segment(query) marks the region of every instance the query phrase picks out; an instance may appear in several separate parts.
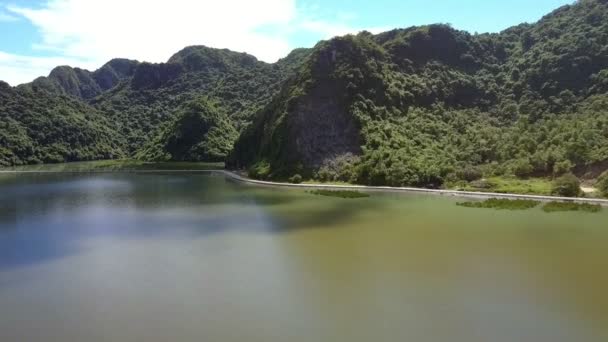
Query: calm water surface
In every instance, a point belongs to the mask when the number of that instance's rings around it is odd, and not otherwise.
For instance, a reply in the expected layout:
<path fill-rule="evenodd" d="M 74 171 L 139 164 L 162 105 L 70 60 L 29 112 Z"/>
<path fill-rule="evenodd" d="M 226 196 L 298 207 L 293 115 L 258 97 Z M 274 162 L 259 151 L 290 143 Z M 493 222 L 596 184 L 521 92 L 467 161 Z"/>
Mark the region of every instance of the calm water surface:
<path fill-rule="evenodd" d="M 72 175 L 0 175 L 0 341 L 304 341 L 392 341 L 535 342 L 608 341 L 608 211 L 598 214 L 571 213 L 547 214 L 538 209 L 520 212 L 507 212 L 456 207 L 457 199 L 425 195 L 375 194 L 371 198 L 354 200 L 319 197 L 301 191 L 253 187 L 235 183 L 219 175 L 158 174 Z"/>

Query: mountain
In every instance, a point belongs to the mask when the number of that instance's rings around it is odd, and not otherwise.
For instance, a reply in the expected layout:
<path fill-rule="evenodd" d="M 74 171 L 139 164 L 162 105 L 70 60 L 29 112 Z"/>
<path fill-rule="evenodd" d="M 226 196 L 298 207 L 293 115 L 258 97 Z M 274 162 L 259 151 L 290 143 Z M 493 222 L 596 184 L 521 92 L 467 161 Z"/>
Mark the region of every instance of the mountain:
<path fill-rule="evenodd" d="M 284 59 L 272 64 L 261 62 L 251 55 L 201 46 L 192 46 L 184 49 L 170 58 L 167 63 L 159 64 L 141 63 L 132 77 L 90 102 L 120 126 L 120 133 L 127 138 L 128 143 L 127 150 L 130 154 L 135 153 L 153 137 L 164 123 L 172 119 L 180 106 L 204 95 L 222 111 L 226 113 L 238 132 L 250 123 L 255 113 L 268 104 L 280 88 L 281 83 L 291 75 L 308 53 L 305 49 L 296 50 Z"/>
<path fill-rule="evenodd" d="M 123 138 L 117 134 L 111 122 L 99 111 L 69 96 L 51 94 L 43 90 L 37 90 L 26 88 L 12 88 L 4 82 L 0 82 L 0 166 L 40 163 L 47 163 L 71 161 L 109 159 L 124 157 L 121 147 Z"/>
<path fill-rule="evenodd" d="M 238 132 L 250 123 L 255 112 L 266 105 L 278 91 L 282 82 L 294 73 L 300 63 L 307 55 L 307 49 L 297 49 L 284 59 L 272 64 L 261 62 L 251 55 L 193 45 L 173 55 L 167 63 L 153 64 L 121 59 L 112 60 L 94 72 L 66 66 L 56 67 L 48 77 L 40 77 L 31 83 L 12 88 L 6 84 L 2 84 L 3 97 L 0 106 L 0 113 L 6 120 L 2 125 L 1 165 L 9 165 L 113 158 L 138 155 L 158 159 L 161 155 L 183 160 L 185 156 L 171 153 L 171 144 L 162 144 L 172 133 L 166 130 L 183 128 L 180 123 L 191 123 L 194 116 L 184 117 L 186 109 L 199 110 L 199 119 L 209 115 L 215 117 L 210 124 L 212 134 L 208 140 L 210 144 L 202 156 L 188 155 L 191 160 L 215 160 L 229 152 Z M 72 136 L 88 136 L 83 142 L 92 146 L 73 145 Z M 46 130 L 55 131 L 53 139 L 30 139 L 30 137 L 47 135 Z M 94 139 L 101 131 L 104 135 L 103 142 Z M 194 106 L 193 103 L 201 103 L 201 95 L 206 105 Z M 206 132 L 194 136 L 207 139 Z M 201 127 L 207 129 L 207 124 L 199 120 Z M 208 103 L 212 107 L 211 114 L 206 110 Z M 220 130 L 226 137 L 218 137 Z M 222 118 L 215 118 L 216 111 Z"/>
<path fill-rule="evenodd" d="M 252 177 L 286 179 L 296 174 L 321 180 L 358 182 L 363 184 L 400 186 L 407 185 L 437 187 L 449 181 L 473 174 L 512 174 L 520 176 L 561 174 L 573 170 L 584 170 L 608 160 L 608 0 L 582 0 L 573 5 L 561 7 L 534 24 L 519 25 L 497 34 L 474 35 L 453 29 L 447 25 L 433 25 L 395 30 L 375 35 L 365 32 L 318 43 L 295 75 L 287 80 L 276 97 L 256 115 L 253 123 L 241 134 L 228 161 L 229 167 L 249 169 Z"/>
<path fill-rule="evenodd" d="M 94 72 L 68 67 L 58 67 L 48 76 L 15 88 L 0 83 L 0 161 L 3 165 L 112 158 L 123 156 L 152 160 L 226 160 L 228 167 L 249 170 L 251 176 L 266 179 L 288 179 L 297 174 L 322 181 L 344 181 L 375 185 L 438 187 L 491 175 L 554 176 L 570 172 L 596 175 L 608 166 L 608 0 L 581 0 L 572 5 L 561 7 L 535 23 L 518 25 L 496 34 L 470 34 L 441 24 L 393 30 L 375 35 L 367 32 L 322 41 L 312 49 L 298 49 L 275 64 L 264 63 L 248 54 L 193 45 L 176 53 L 165 63 L 155 64 L 115 59 Z"/>
<path fill-rule="evenodd" d="M 25 86 L 34 89 L 42 89 L 48 92 L 55 94 L 69 95 L 82 100 L 89 100 L 114 87 L 121 81 L 132 76 L 140 62 L 124 59 L 113 59 L 97 70 L 92 72 L 78 68 L 74 68 L 67 66 L 61 66 L 53 69 L 48 77 L 41 77 L 33 81 L 32 83 Z"/>

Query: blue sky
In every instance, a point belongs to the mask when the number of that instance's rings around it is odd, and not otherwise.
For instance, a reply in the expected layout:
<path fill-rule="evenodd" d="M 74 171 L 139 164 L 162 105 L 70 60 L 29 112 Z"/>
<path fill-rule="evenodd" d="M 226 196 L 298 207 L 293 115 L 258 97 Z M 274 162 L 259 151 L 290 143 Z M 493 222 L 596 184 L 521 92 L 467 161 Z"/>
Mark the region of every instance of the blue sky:
<path fill-rule="evenodd" d="M 346 0 L 159 0 L 151 1 L 128 0 L 0 0 L 0 78 L 14 85 L 33 80 L 36 76 L 45 75 L 55 66 L 64 64 L 95 69 L 114 56 L 156 62 L 164 61 L 184 46 L 198 44 L 247 52 L 263 60 L 272 62 L 284 56 L 295 47 L 309 47 L 320 40 L 365 29 L 376 32 L 394 28 L 435 23 L 450 23 L 456 28 L 474 32 L 497 32 L 516 24 L 536 21 L 554 9 L 573 2 L 572 0 L 461 0 L 457 1 L 401 0 L 350 1 Z"/>

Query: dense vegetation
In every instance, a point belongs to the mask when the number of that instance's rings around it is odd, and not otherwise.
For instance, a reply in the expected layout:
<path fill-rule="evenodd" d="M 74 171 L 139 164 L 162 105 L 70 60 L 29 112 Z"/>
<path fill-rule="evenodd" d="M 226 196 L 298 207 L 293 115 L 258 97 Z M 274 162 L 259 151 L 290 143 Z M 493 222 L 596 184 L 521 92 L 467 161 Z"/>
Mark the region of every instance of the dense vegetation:
<path fill-rule="evenodd" d="M 300 60 L 306 56 L 307 50 L 296 50 L 288 57 L 274 64 L 269 64 L 261 62 L 251 55 L 193 45 L 175 54 L 166 64 L 156 64 L 142 63 L 136 70 L 132 78 L 98 97 L 92 100 L 92 104 L 120 125 L 120 132 L 128 141 L 126 149 L 130 154 L 135 153 L 150 139 L 157 135 L 157 130 L 164 124 L 175 116 L 177 108 L 203 95 L 207 97 L 220 110 L 228 115 L 238 132 L 250 122 L 255 112 L 267 104 L 278 91 L 283 80 L 293 73 Z"/>
<path fill-rule="evenodd" d="M 391 31 L 376 36 L 368 33 L 337 38 L 318 44 L 298 74 L 291 78 L 278 95 L 257 117 L 253 125 L 242 134 L 229 161 L 232 167 L 251 167 L 266 166 L 264 177 L 285 179 L 294 174 L 330 181 L 344 181 L 375 185 L 439 187 L 450 181 L 496 175 L 533 176 L 558 176 L 572 171 L 582 175 L 608 159 L 608 1 L 582 0 L 574 5 L 562 7 L 533 25 L 521 25 L 497 34 L 470 35 L 442 24 Z"/>
<path fill-rule="evenodd" d="M 138 155 L 139 159 L 155 161 L 196 161 L 223 162 L 231 149 L 238 134 L 226 114 L 218 109 L 204 98 L 199 98 L 184 105 L 170 122 L 160 130 L 157 137 L 153 138 Z"/>
<path fill-rule="evenodd" d="M 113 125 L 102 113 L 87 105 L 71 97 L 52 95 L 44 91 L 25 88 L 11 88 L 6 83 L 0 82 L 0 166 L 43 163 L 52 163 L 85 160 L 112 159 L 124 156 L 121 148 L 122 138 L 112 129 Z"/>
<path fill-rule="evenodd" d="M 598 179 L 597 186 L 598 189 L 603 196 L 608 197 L 608 171 L 603 172 Z"/>
<path fill-rule="evenodd" d="M 584 0 L 558 9 L 535 24 L 523 24 L 496 34 L 469 34 L 441 24 L 394 30 L 376 35 L 365 32 L 324 41 L 312 49 L 298 49 L 275 64 L 266 64 L 249 55 L 199 46 L 186 47 L 162 65 L 115 59 L 94 72 L 59 66 L 48 76 L 16 88 L 1 85 L 0 163 L 7 165 L 138 156 L 145 160 L 195 160 L 220 161 L 227 157 L 228 167 L 248 170 L 251 177 L 299 182 L 310 179 L 327 182 L 347 182 L 373 185 L 447 187 L 504 191 L 500 179 L 542 178 L 547 181 L 524 191 L 578 196 L 579 178 L 595 179 L 608 168 L 608 0 Z M 598 181 L 598 189 L 608 196 L 606 175 Z"/>
<path fill-rule="evenodd" d="M 580 196 L 581 192 L 581 187 L 579 179 L 575 175 L 568 173 L 554 180 L 553 188 L 551 194 L 564 197 L 576 197 Z"/>
<path fill-rule="evenodd" d="M 281 82 L 294 72 L 309 52 L 305 49 L 295 50 L 286 58 L 274 64 L 264 63 L 247 54 L 195 46 L 180 51 L 164 64 L 152 64 L 120 59 L 114 59 L 95 72 L 64 66 L 55 68 L 48 77 L 40 77 L 32 83 L 13 88 L 3 83 L 1 89 L 0 115 L 4 118 L 0 124 L 0 165 L 14 165 L 115 158 L 127 156 L 156 159 L 223 161 L 240 130 L 247 125 L 256 111 L 268 103 L 280 87 Z M 200 96 L 205 96 L 213 108 L 208 112 L 203 109 L 200 116 L 186 114 L 187 107 L 200 102 Z M 189 124 L 195 124 L 202 132 L 186 131 Z M 183 134 L 191 134 L 189 138 L 174 138 Z"/>

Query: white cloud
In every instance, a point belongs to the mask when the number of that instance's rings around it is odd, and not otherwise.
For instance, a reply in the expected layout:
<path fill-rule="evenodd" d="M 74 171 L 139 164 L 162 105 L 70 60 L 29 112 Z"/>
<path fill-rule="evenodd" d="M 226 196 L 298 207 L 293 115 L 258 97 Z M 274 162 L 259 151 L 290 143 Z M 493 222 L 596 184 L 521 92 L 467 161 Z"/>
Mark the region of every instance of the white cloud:
<path fill-rule="evenodd" d="M 5 53 L 0 51 L 0 79 L 14 85 L 29 82 L 42 75 L 47 75 L 54 67 L 64 65 L 77 65 L 84 68 L 94 68 L 98 65 L 81 60 L 61 57 L 35 57 L 18 55 Z"/>
<path fill-rule="evenodd" d="M 152 0 L 146 1 L 122 0 L 48 0 L 41 8 L 34 9 L 15 5 L 7 7 L 8 11 L 29 21 L 42 33 L 41 41 L 32 42 L 32 50 L 42 50 L 62 57 L 54 58 L 31 57 L 2 54 L 5 60 L 0 59 L 0 77 L 13 84 L 31 81 L 34 72 L 41 72 L 35 76 L 48 74 L 58 60 L 80 67 L 97 68 L 110 59 L 115 57 L 128 58 L 152 62 L 164 62 L 174 53 L 189 45 L 205 45 L 218 48 L 227 48 L 252 54 L 264 61 L 273 62 L 287 54 L 293 47 L 288 36 L 298 31 L 306 31 L 318 34 L 322 39 L 360 31 L 347 24 L 353 17 L 338 15 L 334 23 L 313 18 L 299 10 L 295 0 Z"/>
<path fill-rule="evenodd" d="M 177 51 L 188 45 L 201 44 L 243 51 L 247 50 L 265 60 L 273 60 L 284 54 L 288 46 L 279 38 L 266 36 L 255 33 L 256 28 L 265 25 L 278 25 L 288 23 L 295 16 L 295 0 L 238 0 L 206 1 L 177 0 L 165 1 L 145 1 L 107 0 L 101 1 L 79 0 L 50 0 L 43 9 L 32 9 L 15 6 L 7 7 L 11 12 L 25 17 L 42 31 L 42 45 L 52 49 L 60 48 L 68 56 L 82 58 L 104 60 L 114 57 L 139 58 L 154 62 L 164 61 Z"/>

